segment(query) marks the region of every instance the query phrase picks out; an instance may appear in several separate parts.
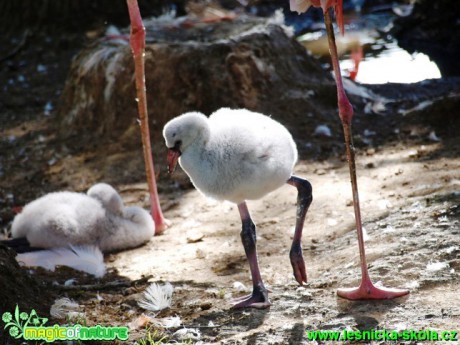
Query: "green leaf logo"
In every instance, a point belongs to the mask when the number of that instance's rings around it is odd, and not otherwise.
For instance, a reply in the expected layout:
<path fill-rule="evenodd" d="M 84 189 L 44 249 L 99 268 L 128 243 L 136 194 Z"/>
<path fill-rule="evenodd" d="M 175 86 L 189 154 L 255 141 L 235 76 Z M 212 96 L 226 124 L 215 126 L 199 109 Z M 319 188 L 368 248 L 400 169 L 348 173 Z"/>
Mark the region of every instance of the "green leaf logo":
<path fill-rule="evenodd" d="M 31 324 L 34 326 L 42 326 L 49 320 L 46 318 L 40 318 L 34 309 L 29 314 L 25 312 L 20 312 L 18 305 L 17 304 L 14 313 L 14 319 L 12 313 L 8 312 L 4 312 L 2 315 L 2 320 L 5 324 L 4 328 L 6 331 L 9 327 L 8 333 L 13 337 L 17 339 L 22 337 L 24 328 Z"/>

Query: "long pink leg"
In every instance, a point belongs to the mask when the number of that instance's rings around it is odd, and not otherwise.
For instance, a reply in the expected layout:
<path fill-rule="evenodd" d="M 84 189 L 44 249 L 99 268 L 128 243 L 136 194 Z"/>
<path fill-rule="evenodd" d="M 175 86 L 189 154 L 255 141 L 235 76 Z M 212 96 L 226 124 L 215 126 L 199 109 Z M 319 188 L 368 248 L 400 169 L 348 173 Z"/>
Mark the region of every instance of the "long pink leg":
<path fill-rule="evenodd" d="M 354 207 L 355 218 L 357 230 L 362 276 L 360 286 L 356 288 L 338 289 L 337 294 L 341 297 L 352 300 L 365 299 L 389 299 L 406 295 L 410 291 L 403 289 L 397 289 L 381 287 L 376 287 L 372 282 L 369 276 L 366 260 L 359 201 L 354 150 L 352 142 L 351 124 L 351 120 L 353 116 L 353 108 L 347 97 L 343 86 L 333 28 L 332 20 L 328 9 L 324 13 L 326 28 L 328 36 L 329 47 L 336 81 L 337 89 L 339 114 L 343 127 L 346 147 L 347 157 L 349 165 Z"/>
<path fill-rule="evenodd" d="M 170 221 L 164 218 L 161 209 L 156 185 L 155 174 L 150 141 L 150 134 L 148 120 L 145 80 L 144 52 L 145 48 L 145 31 L 139 9 L 137 0 L 127 0 L 128 7 L 131 24 L 131 33 L 130 42 L 133 54 L 135 66 L 135 78 L 138 102 L 138 109 L 145 165 L 147 180 L 149 188 L 151 207 L 151 211 L 155 224 L 155 234 L 160 234 L 170 225 Z"/>

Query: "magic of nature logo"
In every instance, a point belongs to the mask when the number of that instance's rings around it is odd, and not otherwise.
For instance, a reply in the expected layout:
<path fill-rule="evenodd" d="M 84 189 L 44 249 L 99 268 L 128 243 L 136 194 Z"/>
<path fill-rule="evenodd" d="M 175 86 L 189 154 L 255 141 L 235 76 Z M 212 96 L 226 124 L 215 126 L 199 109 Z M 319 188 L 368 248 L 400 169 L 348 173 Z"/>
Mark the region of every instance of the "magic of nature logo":
<path fill-rule="evenodd" d="M 116 340 L 114 339 L 124 340 L 128 340 L 128 327 L 121 326 L 117 327 L 105 326 L 98 325 L 94 326 L 84 326 L 77 324 L 70 326 L 62 326 L 56 324 L 52 326 L 46 326 L 48 319 L 43 317 L 39 317 L 34 309 L 29 313 L 20 311 L 17 304 L 14 313 L 6 312 L 2 313 L 2 320 L 5 324 L 3 328 L 12 337 L 16 339 L 33 340 L 52 342 L 59 340 Z"/>

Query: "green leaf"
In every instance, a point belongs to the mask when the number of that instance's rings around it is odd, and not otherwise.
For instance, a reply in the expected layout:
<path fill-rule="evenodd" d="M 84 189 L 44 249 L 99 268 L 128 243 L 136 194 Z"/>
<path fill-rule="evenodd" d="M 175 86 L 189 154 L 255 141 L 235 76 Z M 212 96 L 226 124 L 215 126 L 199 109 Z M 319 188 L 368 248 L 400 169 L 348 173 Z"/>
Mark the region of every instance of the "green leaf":
<path fill-rule="evenodd" d="M 18 323 L 19 321 L 19 310 L 18 305 L 16 305 L 15 312 L 15 318 Z"/>
<path fill-rule="evenodd" d="M 17 324 L 14 322 L 10 322 L 8 323 L 4 326 L 4 330 L 5 329 L 11 326 L 15 326 Z"/>

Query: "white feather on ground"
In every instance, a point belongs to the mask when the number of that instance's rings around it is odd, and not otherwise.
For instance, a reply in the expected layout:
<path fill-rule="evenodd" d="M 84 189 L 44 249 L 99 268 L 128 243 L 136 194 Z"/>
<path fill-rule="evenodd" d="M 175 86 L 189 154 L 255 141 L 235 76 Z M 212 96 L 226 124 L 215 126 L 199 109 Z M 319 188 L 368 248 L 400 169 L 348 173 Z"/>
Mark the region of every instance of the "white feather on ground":
<path fill-rule="evenodd" d="M 173 286 L 169 283 L 162 285 L 156 283 L 152 283 L 144 292 L 142 298 L 138 301 L 138 305 L 143 309 L 156 312 L 170 307 L 172 302 L 172 295 L 174 290 Z"/>
<path fill-rule="evenodd" d="M 82 306 L 72 300 L 66 297 L 62 298 L 56 299 L 50 309 L 50 314 L 53 318 L 60 319 L 69 319 L 81 317 L 85 317 L 85 315 L 82 311 Z"/>
<path fill-rule="evenodd" d="M 55 248 L 48 250 L 38 251 L 19 254 L 17 255 L 16 260 L 22 265 L 29 267 L 42 267 L 53 272 L 57 266 L 67 266 L 93 275 L 98 278 L 103 276 L 106 270 L 102 253 L 97 246 L 70 246 L 65 248 Z"/>

